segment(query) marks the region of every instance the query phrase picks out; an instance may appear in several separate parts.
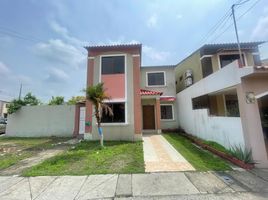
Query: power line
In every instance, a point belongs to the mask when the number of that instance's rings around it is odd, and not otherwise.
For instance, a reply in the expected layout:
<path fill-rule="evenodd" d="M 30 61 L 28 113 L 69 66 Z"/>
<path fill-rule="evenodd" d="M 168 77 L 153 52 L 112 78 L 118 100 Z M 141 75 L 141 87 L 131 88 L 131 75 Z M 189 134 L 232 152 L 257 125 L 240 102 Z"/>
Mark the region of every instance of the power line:
<path fill-rule="evenodd" d="M 22 33 L 15 31 L 11 29 L 0 26 L 0 34 L 2 34 L 10 36 L 14 38 L 20 39 L 23 40 L 30 42 L 37 43 L 44 43 L 44 40 L 41 39 L 34 36 L 28 35 L 26 35 Z M 70 49 L 69 50 L 63 49 L 65 48 L 60 48 L 60 50 L 70 53 L 77 54 L 75 55 L 80 55 L 79 53 L 75 51 Z M 81 54 L 86 55 L 84 52 L 80 51 L 79 51 Z"/>
<path fill-rule="evenodd" d="M 231 8 L 227 10 L 227 11 L 220 19 L 208 32 L 201 40 L 200 42 L 202 45 L 202 43 L 207 41 L 212 35 L 216 33 L 216 31 L 226 24 L 228 20 L 229 20 L 232 13 Z M 242 0 L 238 0 L 236 3 L 237 4 L 241 4 L 245 2 L 243 2 L 241 3 Z M 245 0 L 248 1 L 250 0 Z"/>
<path fill-rule="evenodd" d="M 250 9 L 248 9 L 242 14 L 237 18 L 237 22 L 238 21 L 245 15 L 255 6 L 256 6 L 256 4 L 261 0 L 257 0 L 256 2 L 252 4 L 253 5 L 248 8 Z M 228 27 L 225 28 L 227 29 L 225 29 L 219 34 L 210 41 L 215 41 L 216 40 L 226 32 L 233 24 L 232 22 Z"/>

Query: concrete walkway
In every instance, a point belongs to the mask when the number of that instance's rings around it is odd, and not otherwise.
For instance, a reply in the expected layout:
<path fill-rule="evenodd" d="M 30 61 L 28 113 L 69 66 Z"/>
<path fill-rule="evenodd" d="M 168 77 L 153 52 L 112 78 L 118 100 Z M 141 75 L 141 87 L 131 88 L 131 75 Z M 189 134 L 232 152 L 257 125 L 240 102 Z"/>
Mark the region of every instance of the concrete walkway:
<path fill-rule="evenodd" d="M 80 176 L 71 176 L 51 177 L 47 176 L 26 178 L 22 177 L 0 176 L 0 199 L 7 200 L 72 200 L 77 199 L 81 200 L 88 199 L 185 199 L 198 200 L 213 199 L 217 200 L 219 199 L 236 200 L 240 199 L 251 200 L 259 199 L 261 200 L 268 199 L 268 181 L 248 171 L 232 171 L 219 173 L 213 172 L 180 172 L 158 173 L 136 174 L 116 175 L 118 174 L 102 175 Z M 267 177 L 267 171 L 263 171 L 255 174 L 263 174 Z"/>
<path fill-rule="evenodd" d="M 145 171 L 148 172 L 160 172 L 181 171 L 188 171 L 195 170 L 191 164 L 170 144 L 168 142 L 162 135 L 144 135 L 143 138 L 144 162 L 145 160 Z"/>

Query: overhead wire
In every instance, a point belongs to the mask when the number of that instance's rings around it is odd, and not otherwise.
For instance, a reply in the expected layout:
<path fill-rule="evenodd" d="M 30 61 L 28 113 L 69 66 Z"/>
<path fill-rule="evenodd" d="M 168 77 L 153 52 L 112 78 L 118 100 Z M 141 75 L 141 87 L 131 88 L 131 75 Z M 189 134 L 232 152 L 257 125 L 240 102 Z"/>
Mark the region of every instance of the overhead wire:
<path fill-rule="evenodd" d="M 261 0 L 258 0 L 252 4 L 246 11 L 237 18 L 237 22 L 238 21 L 245 15 L 254 7 L 256 6 L 256 4 Z M 215 36 L 212 40 L 213 41 L 217 40 L 217 39 L 223 35 L 233 24 L 233 22 L 230 23 L 232 24 L 230 24 L 219 34 Z M 247 2 L 249 1 L 244 1 Z"/>

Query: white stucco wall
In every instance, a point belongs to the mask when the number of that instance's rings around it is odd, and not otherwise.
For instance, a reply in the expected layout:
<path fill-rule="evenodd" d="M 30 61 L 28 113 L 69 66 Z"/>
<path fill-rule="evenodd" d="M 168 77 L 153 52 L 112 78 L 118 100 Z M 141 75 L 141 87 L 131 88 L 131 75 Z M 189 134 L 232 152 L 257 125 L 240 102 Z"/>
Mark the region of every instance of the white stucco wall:
<path fill-rule="evenodd" d="M 8 123 L 6 133 L 7 136 L 22 137 L 40 137 L 55 136 L 70 137 L 73 135 L 75 118 L 75 106 L 63 105 L 50 106 L 46 105 L 42 105 L 40 106 L 25 106 L 16 112 L 8 116 Z"/>
<path fill-rule="evenodd" d="M 239 69 L 235 62 L 218 71 L 203 79 L 186 89 L 177 94 L 177 102 L 178 108 L 177 110 L 179 122 L 180 127 L 184 129 L 186 132 L 204 139 L 207 140 L 212 140 L 217 142 L 228 148 L 232 145 L 245 145 L 242 127 L 241 119 L 238 117 L 221 117 L 209 116 L 207 109 L 192 110 L 192 98 L 196 97 L 210 93 L 219 91 L 229 87 L 235 86 L 240 83 L 241 72 L 248 69 Z"/>

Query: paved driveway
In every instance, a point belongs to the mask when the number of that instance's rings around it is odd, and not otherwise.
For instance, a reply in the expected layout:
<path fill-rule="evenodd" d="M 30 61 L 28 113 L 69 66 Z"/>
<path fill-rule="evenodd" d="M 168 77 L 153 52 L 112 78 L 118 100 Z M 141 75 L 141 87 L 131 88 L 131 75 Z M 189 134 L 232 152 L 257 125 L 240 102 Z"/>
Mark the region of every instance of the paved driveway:
<path fill-rule="evenodd" d="M 191 164 L 170 144 L 168 142 L 162 135 L 144 135 L 143 138 L 143 147 L 144 153 L 145 167 L 145 171 L 148 172 L 159 172 L 180 171 L 190 171 L 195 170 Z"/>

